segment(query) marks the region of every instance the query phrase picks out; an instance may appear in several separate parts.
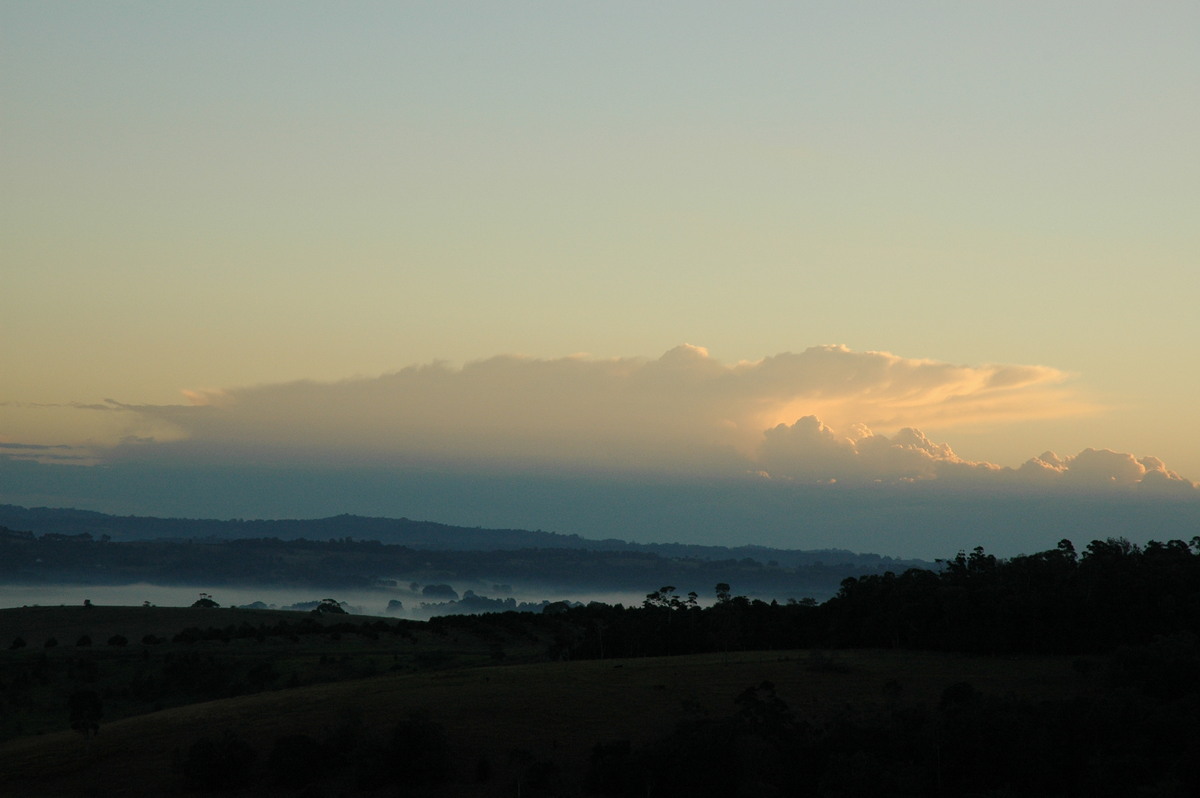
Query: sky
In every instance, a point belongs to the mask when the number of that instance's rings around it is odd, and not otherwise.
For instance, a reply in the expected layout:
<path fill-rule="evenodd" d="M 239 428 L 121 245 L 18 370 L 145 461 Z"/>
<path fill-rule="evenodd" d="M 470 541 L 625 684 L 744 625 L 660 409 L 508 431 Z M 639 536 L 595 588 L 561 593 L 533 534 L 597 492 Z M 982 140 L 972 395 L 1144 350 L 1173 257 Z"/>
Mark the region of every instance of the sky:
<path fill-rule="evenodd" d="M 879 512 L 938 490 L 1009 496 L 1087 491 L 1194 505 L 1200 492 L 1200 317 L 1199 250 L 1200 6 L 1187 2 L 488 3 L 0 3 L 0 501 L 142 513 L 261 517 L 347 512 L 645 537 L 704 537 L 706 541 L 878 545 L 837 501 L 824 528 L 795 531 L 795 490 L 813 507 L 816 488 L 889 486 Z M 755 517 L 749 528 L 707 527 L 695 491 Z M 297 473 L 354 476 L 353 485 L 317 501 Z M 916 528 L 886 542 L 899 554 L 932 546 Z M 769 483 L 772 512 L 751 510 Z M 1015 547 L 999 528 L 988 542 Z"/>

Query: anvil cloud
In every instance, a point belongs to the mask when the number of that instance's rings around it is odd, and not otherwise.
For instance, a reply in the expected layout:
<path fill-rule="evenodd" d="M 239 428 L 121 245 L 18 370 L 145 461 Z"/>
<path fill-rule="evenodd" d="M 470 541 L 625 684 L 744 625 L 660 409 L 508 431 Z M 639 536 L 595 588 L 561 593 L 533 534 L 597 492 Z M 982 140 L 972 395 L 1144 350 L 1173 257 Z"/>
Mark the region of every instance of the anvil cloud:
<path fill-rule="evenodd" d="M 455 368 L 441 363 L 409 367 L 383 376 L 326 383 L 300 382 L 231 389 L 189 391 L 190 405 L 122 406 L 145 424 L 142 434 L 107 453 L 114 460 L 160 457 L 199 462 L 365 464 L 451 464 L 505 468 L 550 465 L 575 469 L 720 474 L 756 472 L 768 478 L 803 482 L 1021 479 L 1089 484 L 1190 484 L 1152 458 L 1090 450 L 1073 457 L 1044 453 L 1017 470 L 960 459 L 947 444 L 935 443 L 918 430 L 927 426 L 943 434 L 957 429 L 1092 414 L 1102 410 L 1065 385 L 1070 375 L 1046 366 L 1014 365 L 966 366 L 823 345 L 746 362 L 723 364 L 698 346 L 680 345 L 656 359 L 575 356 L 552 359 L 499 356 Z"/>

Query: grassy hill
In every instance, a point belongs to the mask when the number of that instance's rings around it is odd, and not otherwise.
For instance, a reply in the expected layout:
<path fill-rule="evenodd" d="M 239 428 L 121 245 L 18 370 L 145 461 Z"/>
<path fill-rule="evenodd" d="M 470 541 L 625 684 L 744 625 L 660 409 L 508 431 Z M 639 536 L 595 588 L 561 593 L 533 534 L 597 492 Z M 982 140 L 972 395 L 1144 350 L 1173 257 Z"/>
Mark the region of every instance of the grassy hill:
<path fill-rule="evenodd" d="M 562 783 L 581 784 L 591 750 L 598 743 L 621 739 L 642 746 L 667 733 L 681 720 L 726 715 L 734 709 L 734 698 L 748 686 L 770 681 L 780 697 L 802 717 L 818 723 L 849 713 L 873 713 L 897 699 L 896 684 L 905 703 L 935 704 L 946 686 L 966 680 L 980 689 L 1035 698 L 1064 698 L 1080 691 L 1078 677 L 1063 658 L 997 659 L 889 651 L 841 652 L 831 657 L 791 651 L 453 668 L 433 671 L 388 673 L 370 678 L 282 690 L 184 706 L 104 724 L 87 754 L 81 735 L 65 730 L 12 740 L 0 746 L 0 795 L 138 795 L 188 792 L 174 766 L 196 741 L 233 731 L 262 757 L 277 737 L 301 731 L 315 735 L 351 721 L 367 730 L 379 730 L 417 711 L 444 729 L 454 764 L 453 778 L 436 795 L 504 796 L 531 762 L 551 764 Z M 480 781 L 480 762 L 488 763 L 487 777 Z"/>
<path fill-rule="evenodd" d="M 525 794 L 578 794 L 596 745 L 622 740 L 634 750 L 645 749 L 684 723 L 724 718 L 738 709 L 733 700 L 751 686 L 769 683 L 800 721 L 817 726 L 889 713 L 898 704 L 934 707 L 949 684 L 969 682 L 978 690 L 1039 700 L 1077 696 L 1084 684 L 1065 658 L 998 658 L 889 650 L 746 652 L 616 660 L 544 661 L 547 641 L 517 624 L 467 627 L 397 622 L 375 637 L 348 630 L 373 630 L 379 619 L 338 616 L 310 617 L 295 612 L 155 607 L 31 607 L 0 611 L 1 634 L 26 637 L 29 647 L 0 651 L 0 676 L 10 690 L 27 673 L 42 673 L 47 684 L 33 686 L 5 709 L 8 738 L 0 747 L 0 794 L 19 796 L 129 796 L 147 794 L 191 794 L 194 785 L 180 768 L 200 740 L 232 740 L 257 755 L 244 774 L 251 794 L 297 794 L 292 786 L 273 784 L 270 774 L 279 739 L 302 734 L 324 746 L 322 756 L 355 763 L 329 770 L 307 794 L 395 794 L 395 785 L 360 776 L 405 767 L 387 747 L 396 724 L 414 718 L 443 733 L 451 770 L 433 793 L 442 796 L 509 796 L 524 779 Z M 65 695 L 76 688 L 92 688 L 105 697 L 101 731 L 90 742 L 70 728 Z M 172 640 L 181 629 L 272 628 L 281 621 L 294 631 L 305 621 L 306 634 Z M 168 675 L 179 662 L 189 663 L 186 678 L 202 680 L 223 672 L 212 690 L 256 693 L 204 701 L 198 685 L 171 684 Z M 276 678 L 253 684 L 246 675 L 268 663 Z M 156 683 L 146 696 L 132 695 L 128 684 Z M 125 647 L 100 643 L 112 634 L 129 638 Z M 85 633 L 97 642 L 81 649 L 72 642 Z M 96 662 L 96 673 L 79 675 L 83 660 Z M 146 633 L 165 639 L 162 643 L 138 643 Z M 40 642 L 54 635 L 63 643 L 48 649 Z M 555 784 L 538 791 L 538 773 Z M 329 740 L 355 739 L 342 748 Z"/>

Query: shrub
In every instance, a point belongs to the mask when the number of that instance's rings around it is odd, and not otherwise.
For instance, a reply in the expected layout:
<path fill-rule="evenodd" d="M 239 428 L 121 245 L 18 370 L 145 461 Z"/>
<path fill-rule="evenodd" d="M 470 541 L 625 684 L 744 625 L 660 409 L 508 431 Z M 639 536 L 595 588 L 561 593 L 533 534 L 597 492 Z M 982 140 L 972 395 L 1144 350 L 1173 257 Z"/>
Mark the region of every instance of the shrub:
<path fill-rule="evenodd" d="M 205 790 L 229 790 L 245 786 L 250 780 L 252 766 L 257 754 L 250 745 L 233 733 L 228 733 L 217 739 L 205 737 L 197 740 L 190 746 L 186 755 L 177 765 L 177 770 L 191 786 Z"/>
<path fill-rule="evenodd" d="M 301 787 L 321 778 L 326 768 L 327 754 L 318 742 L 306 734 L 295 734 L 277 738 L 267 759 L 267 770 L 270 779 L 277 784 L 288 787 Z"/>

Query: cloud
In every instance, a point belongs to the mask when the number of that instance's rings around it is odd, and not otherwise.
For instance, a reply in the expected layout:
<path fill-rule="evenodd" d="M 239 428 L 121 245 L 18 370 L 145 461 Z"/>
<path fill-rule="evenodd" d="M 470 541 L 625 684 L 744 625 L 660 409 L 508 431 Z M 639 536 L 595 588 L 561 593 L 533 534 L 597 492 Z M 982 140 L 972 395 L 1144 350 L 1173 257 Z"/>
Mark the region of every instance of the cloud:
<path fill-rule="evenodd" d="M 1200 486 L 1168 469 L 1162 461 L 1155 457 L 1136 458 L 1133 454 L 1089 448 L 1072 457 L 1061 457 L 1053 452 L 1047 452 L 1024 463 L 1019 470 L 1020 476 L 1043 483 L 1090 487 L 1127 487 L 1136 486 L 1148 489 L 1165 489 L 1196 488 Z"/>
<path fill-rule="evenodd" d="M 147 432 L 112 449 L 113 458 L 141 458 L 158 454 L 201 462 L 370 464 L 466 465 L 499 468 L 541 466 L 645 472 L 731 474 L 758 471 L 773 479 L 812 482 L 1019 479 L 1038 484 L 1098 484 L 1187 483 L 1151 458 L 1081 454 L 1074 458 L 1041 457 L 1017 470 L 965 460 L 917 430 L 927 425 L 940 431 L 1100 412 L 1066 385 L 1070 375 L 1046 366 L 1000 365 L 966 366 L 830 345 L 725 365 L 700 347 L 682 344 L 656 359 L 577 356 L 543 359 L 503 355 L 457 367 L 439 363 L 414 366 L 377 377 L 323 383 L 308 381 L 228 389 L 188 391 L 189 405 L 140 406 L 108 401 L 106 406 L 136 414 Z"/>
<path fill-rule="evenodd" d="M 0 458 L 15 460 L 29 460 L 39 462 L 52 462 L 86 464 L 92 464 L 97 462 L 91 453 L 85 449 L 65 444 L 47 444 L 8 442 L 0 441 Z"/>
<path fill-rule="evenodd" d="M 101 403 L 83 403 L 79 402 L 59 403 L 46 403 L 2 401 L 0 407 L 27 409 L 52 409 L 67 408 L 77 410 L 106 411 L 121 411 L 127 407 L 111 399 L 106 399 Z"/>
<path fill-rule="evenodd" d="M 821 482 L 908 481 L 960 477 L 969 472 L 986 475 L 1002 470 L 998 466 L 966 461 L 956 455 L 948 445 L 935 443 L 915 428 L 905 428 L 890 437 L 873 433 L 864 425 L 855 425 L 847 436 L 837 434 L 814 416 L 807 416 L 790 425 L 781 424 L 765 432 L 761 460 L 766 474 L 774 478 Z"/>
<path fill-rule="evenodd" d="M 798 354 L 786 353 L 734 367 L 763 397 L 771 400 L 762 417 L 771 426 L 813 414 L 839 429 L 858 422 L 876 429 L 937 426 L 941 428 L 1044 418 L 1055 418 L 1096 412 L 1099 408 L 1078 398 L 1062 385 L 1071 375 L 1051 367 L 1010 365 L 965 366 L 924 359 L 903 358 L 886 352 L 855 352 L 842 346 L 813 347 Z"/>
<path fill-rule="evenodd" d="M 727 366 L 698 347 L 683 344 L 657 359 L 570 357 L 552 359 L 500 356 L 454 368 L 442 363 L 416 366 L 383 376 L 330 383 L 307 382 L 188 392 L 189 406 L 155 407 L 112 404 L 158 423 L 164 434 L 192 441 L 192 448 L 231 447 L 259 457 L 291 453 L 413 458 L 433 457 L 531 460 L 601 465 L 681 468 L 755 457 L 766 429 L 813 414 L 836 426 L 861 422 L 884 430 L 933 422 L 942 428 L 1023 418 L 1071 415 L 1091 409 L 1060 386 L 1068 375 L 1047 367 L 1011 366 L 968 367 L 827 346 Z"/>
<path fill-rule="evenodd" d="M 1140 459 L 1131 454 L 1089 448 L 1074 456 L 1063 457 L 1048 451 L 1015 469 L 960 458 L 947 444 L 933 442 L 917 429 L 906 428 L 891 436 L 876 434 L 863 425 L 855 425 L 847 435 L 840 435 L 812 415 L 788 425 L 781 424 L 765 432 L 761 460 L 764 475 L 774 479 L 808 482 L 842 483 L 939 481 L 971 485 L 1035 486 L 1091 489 L 1134 488 L 1145 490 L 1198 489 L 1198 485 L 1168 469 L 1160 459 L 1148 456 Z"/>
<path fill-rule="evenodd" d="M 0 449 L 26 450 L 41 451 L 60 449 L 70 449 L 71 447 L 65 444 L 47 444 L 13 443 L 0 442 Z"/>
<path fill-rule="evenodd" d="M 107 399 L 97 403 L 0 401 L 0 456 L 12 459 L 92 465 L 100 463 L 112 457 L 112 447 L 131 435 L 162 437 L 181 437 L 179 430 L 155 429 L 162 426 L 138 408 Z"/>

